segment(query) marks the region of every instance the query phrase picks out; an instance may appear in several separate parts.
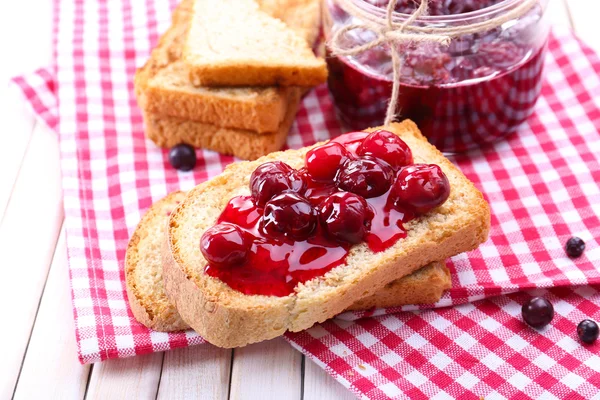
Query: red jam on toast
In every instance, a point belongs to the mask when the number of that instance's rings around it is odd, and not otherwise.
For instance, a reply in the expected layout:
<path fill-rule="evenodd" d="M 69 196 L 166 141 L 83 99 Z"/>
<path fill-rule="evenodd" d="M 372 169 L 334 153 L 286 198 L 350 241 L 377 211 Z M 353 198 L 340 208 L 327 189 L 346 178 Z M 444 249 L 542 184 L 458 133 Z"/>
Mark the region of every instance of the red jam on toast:
<path fill-rule="evenodd" d="M 449 181 L 438 165 L 414 164 L 411 149 L 396 135 L 383 129 L 371 132 L 352 132 L 307 151 L 304 169 L 297 170 L 280 161 L 266 162 L 253 171 L 250 181 L 251 196 L 238 196 L 231 199 L 219 217 L 217 223 L 203 234 L 200 245 L 202 253 L 208 262 L 205 272 L 244 294 L 283 296 L 291 294 L 297 284 L 325 274 L 334 267 L 344 264 L 352 245 L 365 242 L 372 252 L 384 251 L 406 235 L 404 223 L 443 204 L 450 194 Z"/>

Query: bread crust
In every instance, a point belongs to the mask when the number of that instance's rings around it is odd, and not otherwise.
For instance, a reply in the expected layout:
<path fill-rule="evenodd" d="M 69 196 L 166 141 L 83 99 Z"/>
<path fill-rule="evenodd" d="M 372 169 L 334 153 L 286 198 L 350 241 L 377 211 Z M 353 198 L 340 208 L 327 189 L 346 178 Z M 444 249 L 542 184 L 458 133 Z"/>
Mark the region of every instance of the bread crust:
<path fill-rule="evenodd" d="M 449 178 L 451 185 L 450 198 L 436 210 L 406 224 L 408 236 L 383 252 L 374 254 L 363 243 L 352 248 L 345 265 L 334 268 L 323 276 L 298 285 L 293 294 L 285 297 L 249 296 L 233 290 L 222 282 L 203 273 L 206 263 L 197 245 L 202 232 L 213 224 L 227 201 L 235 195 L 247 193 L 247 182 L 252 171 L 263 162 L 276 159 L 284 161 L 294 167 L 299 167 L 308 148 L 275 153 L 253 162 L 232 164 L 220 175 L 194 188 L 183 203 L 174 211 L 169 220 L 163 251 L 164 278 L 167 297 L 174 303 L 183 319 L 206 340 L 220 347 L 237 347 L 279 336 L 287 330 L 300 331 L 334 316 L 348 308 L 356 301 L 380 290 L 390 282 L 408 275 L 423 265 L 473 249 L 486 240 L 489 231 L 490 219 L 489 205 L 470 181 L 422 136 L 413 121 L 391 124 L 386 129 L 400 135 L 411 147 L 416 162 L 437 163 Z"/>
<path fill-rule="evenodd" d="M 168 76 L 172 79 L 182 75 L 182 68 L 187 75 L 187 71 L 180 60 L 165 67 L 159 72 L 153 75 L 152 68 L 148 61 L 136 74 L 134 82 L 138 105 L 144 112 L 169 117 L 173 117 L 206 124 L 217 124 L 222 127 L 232 129 L 249 130 L 259 134 L 268 134 L 276 130 L 284 118 L 287 106 L 286 101 L 289 88 L 241 88 L 209 90 L 208 88 L 192 88 L 177 84 L 166 84 L 161 78 Z"/>
<path fill-rule="evenodd" d="M 149 271 L 149 275 L 159 275 L 154 283 L 154 288 L 143 288 L 141 280 L 136 276 L 136 271 L 148 264 L 153 264 L 143 257 L 152 256 L 154 254 L 142 254 L 152 251 L 144 246 L 143 240 L 154 242 L 152 235 L 156 235 L 157 227 L 163 235 L 164 223 L 168 218 L 161 214 L 173 209 L 185 196 L 184 192 L 178 191 L 168 195 L 154 204 L 142 218 L 131 237 L 127 247 L 124 265 L 127 294 L 132 313 L 137 320 L 147 327 L 157 331 L 175 331 L 189 328 L 187 324 L 182 320 L 174 307 L 168 302 L 164 293 L 160 268 Z M 160 263 L 160 254 L 155 257 Z"/>
<path fill-rule="evenodd" d="M 242 159 L 253 160 L 270 153 L 281 149 L 285 143 L 299 106 L 301 92 L 300 88 L 290 88 L 288 104 L 286 115 L 276 132 L 265 134 L 257 134 L 251 131 L 228 128 L 223 128 L 213 125 L 170 117 L 166 117 L 150 113 L 144 113 L 144 119 L 146 127 L 146 136 L 158 146 L 169 148 L 180 143 L 186 143 L 195 147 L 216 151 L 223 154 L 235 156 Z"/>
<path fill-rule="evenodd" d="M 443 262 L 434 262 L 402 278 L 393 281 L 387 284 L 381 289 L 373 294 L 357 301 L 348 308 L 347 311 L 365 310 L 373 308 L 386 308 L 417 304 L 432 304 L 439 301 L 444 292 L 452 287 L 450 272 Z"/>

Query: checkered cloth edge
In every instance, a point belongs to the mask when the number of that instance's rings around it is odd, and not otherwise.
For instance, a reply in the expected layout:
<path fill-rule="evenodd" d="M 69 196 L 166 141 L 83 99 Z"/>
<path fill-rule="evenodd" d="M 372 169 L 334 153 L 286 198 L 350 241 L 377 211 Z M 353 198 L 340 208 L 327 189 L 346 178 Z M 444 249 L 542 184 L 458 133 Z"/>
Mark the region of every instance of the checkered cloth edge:
<path fill-rule="evenodd" d="M 599 319 L 598 296 L 600 249 L 598 245 L 600 200 L 599 179 L 600 59 L 568 32 L 553 32 L 546 62 L 546 79 L 536 111 L 516 135 L 493 146 L 453 160 L 484 193 L 492 206 L 492 229 L 489 241 L 473 252 L 454 257 L 449 264 L 455 286 L 434 307 L 457 306 L 424 311 L 413 307 L 343 314 L 338 318 L 300 334 L 286 334 L 287 338 L 350 389 L 366 398 L 451 396 L 513 398 L 548 396 L 561 398 L 568 394 L 589 398 L 599 392 L 597 346 L 581 347 L 574 339 L 574 325 L 585 316 Z M 166 153 L 144 138 L 141 114 L 136 106 L 131 79 L 136 67 L 144 62 L 159 33 L 166 29 L 174 2 L 148 0 L 144 2 L 70 1 L 56 0 L 55 5 L 56 74 L 43 70 L 15 79 L 36 113 L 60 134 L 67 239 L 77 340 L 81 362 L 91 362 L 203 343 L 193 331 L 171 334 L 149 331 L 135 321 L 127 305 L 122 264 L 128 237 L 149 205 L 174 189 L 187 189 L 216 174 L 233 158 L 199 150 L 199 167 L 192 173 L 181 173 L 167 166 Z M 286 143 L 295 149 L 342 133 L 325 86 L 312 91 L 305 99 Z M 518 321 L 519 305 L 526 297 L 520 290 L 540 290 L 554 300 L 558 318 L 550 328 L 538 334 Z M 563 245 L 574 234 L 588 242 L 584 256 L 574 261 L 564 256 Z"/>
<path fill-rule="evenodd" d="M 18 86 L 21 90 L 28 103 L 35 115 L 51 129 L 56 131 L 58 123 L 56 98 L 55 83 L 55 78 L 48 68 L 41 68 L 31 73 L 13 78 L 12 82 Z"/>

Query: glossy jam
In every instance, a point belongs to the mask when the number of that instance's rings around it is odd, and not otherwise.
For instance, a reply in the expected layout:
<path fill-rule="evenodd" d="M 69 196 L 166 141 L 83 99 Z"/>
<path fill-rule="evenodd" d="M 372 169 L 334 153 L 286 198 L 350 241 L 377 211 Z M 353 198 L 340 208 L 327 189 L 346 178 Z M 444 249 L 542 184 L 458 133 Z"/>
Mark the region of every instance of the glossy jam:
<path fill-rule="evenodd" d="M 260 219 L 263 209 L 256 206 L 254 202 L 250 196 L 240 196 L 232 199 L 219 218 L 218 222 L 229 222 L 237 225 L 252 239 L 252 245 L 247 261 L 243 264 L 233 267 L 221 268 L 211 265 L 207 266 L 205 272 L 209 275 L 220 279 L 234 289 L 246 294 L 257 294 L 283 296 L 290 294 L 298 283 L 307 281 L 317 276 L 321 276 L 334 267 L 343 263 L 347 255 L 350 246 L 344 246 L 323 236 L 320 226 L 308 240 L 298 241 L 283 238 L 277 239 L 264 235 L 260 228 Z"/>
<path fill-rule="evenodd" d="M 540 94 L 547 28 L 542 20 L 543 9 L 534 8 L 528 15 L 501 28 L 456 38 L 447 47 L 431 44 L 399 44 L 402 63 L 396 120 L 409 119 L 414 121 L 426 137 L 443 152 L 460 152 L 494 141 L 511 133 L 533 113 L 535 103 Z M 348 129 L 359 130 L 383 124 L 392 86 L 392 65 L 389 49 L 379 46 L 352 57 L 327 57 L 329 72 L 328 84 L 340 119 Z M 438 16 L 474 11 L 499 3 L 495 0 L 431 0 L 429 14 Z M 350 32 L 347 40 L 360 44 L 372 39 L 364 32 Z M 418 4 L 412 1 L 400 1 L 395 10 L 410 14 Z M 364 0 L 381 7 L 386 7 L 388 0 Z M 332 12 L 332 18 L 342 24 L 348 24 L 347 19 Z"/>
<path fill-rule="evenodd" d="M 226 222 L 234 224 L 241 228 L 248 241 L 252 243 L 247 261 L 242 264 L 231 267 L 220 267 L 216 265 L 208 265 L 205 270 L 208 275 L 218 278 L 234 289 L 246 294 L 256 294 L 282 296 L 292 293 L 296 285 L 322 275 L 335 267 L 344 263 L 350 249 L 351 244 L 338 241 L 326 234 L 320 224 L 307 240 L 297 241 L 288 238 L 266 235 L 261 226 L 261 218 L 265 208 L 257 206 L 251 196 L 239 196 L 231 199 L 216 223 Z M 366 200 L 373 214 L 369 230 L 364 241 L 373 252 L 380 252 L 390 247 L 398 240 L 407 236 L 403 224 L 416 216 L 412 213 L 399 211 L 393 204 L 393 200 L 390 195 L 391 189 L 382 195 Z M 340 190 L 333 183 L 313 180 L 304 168 L 299 171 L 303 176 L 307 184 L 304 195 L 315 208 L 329 195 Z M 363 132 L 340 136 L 336 141 L 344 145 L 353 157 L 356 157 L 356 150 L 362 141 L 368 134 Z"/>
<path fill-rule="evenodd" d="M 402 83 L 399 94 L 397 120 L 411 119 L 418 125 L 422 133 L 438 148 L 450 152 L 461 152 L 482 144 L 494 141 L 511 133 L 532 114 L 535 104 L 540 93 L 544 50 L 540 49 L 537 54 L 530 57 L 528 61 L 510 71 L 499 73 L 496 77 L 457 84 L 424 86 Z M 335 102 L 339 117 L 345 125 L 351 129 L 363 129 L 367 127 L 381 125 L 384 121 L 387 103 L 391 93 L 392 82 L 381 76 L 369 75 L 366 71 L 361 71 L 340 58 L 328 57 L 329 69 L 329 88 Z"/>

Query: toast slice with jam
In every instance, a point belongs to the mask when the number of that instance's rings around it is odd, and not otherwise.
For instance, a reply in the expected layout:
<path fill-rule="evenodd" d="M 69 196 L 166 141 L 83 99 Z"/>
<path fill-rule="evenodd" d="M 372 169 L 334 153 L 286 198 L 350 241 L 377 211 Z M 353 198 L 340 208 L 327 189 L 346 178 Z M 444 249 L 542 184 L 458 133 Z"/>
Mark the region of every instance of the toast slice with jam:
<path fill-rule="evenodd" d="M 154 203 L 141 220 L 131 237 L 128 245 L 125 262 L 126 285 L 129 303 L 135 318 L 145 326 L 154 330 L 170 332 L 188 329 L 188 324 L 183 321 L 176 309 L 168 299 L 164 290 L 161 248 L 164 238 L 164 231 L 171 212 L 185 199 L 185 192 L 177 191 Z M 451 287 L 450 274 L 443 262 L 434 262 L 405 277 L 392 282 L 374 294 L 353 304 L 348 310 L 364 310 L 372 308 L 391 307 L 412 304 L 429 304 L 438 301 L 444 291 Z"/>
<path fill-rule="evenodd" d="M 220 347 L 237 347 L 276 337 L 287 331 L 301 331 L 338 314 L 365 297 L 378 293 L 391 282 L 411 274 L 423 266 L 475 248 L 487 239 L 490 222 L 489 206 L 475 186 L 448 160 L 423 137 L 414 123 L 408 120 L 385 127 L 340 136 L 329 143 L 271 154 L 254 161 L 231 164 L 220 175 L 195 187 L 170 215 L 163 244 L 163 276 L 166 295 L 184 321 L 209 342 Z M 314 158 L 316 152 L 325 154 Z"/>

